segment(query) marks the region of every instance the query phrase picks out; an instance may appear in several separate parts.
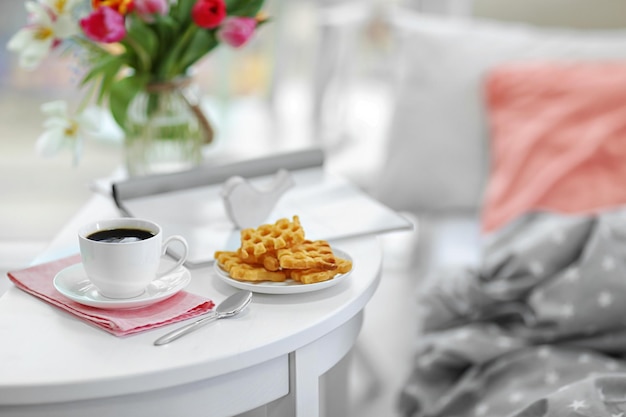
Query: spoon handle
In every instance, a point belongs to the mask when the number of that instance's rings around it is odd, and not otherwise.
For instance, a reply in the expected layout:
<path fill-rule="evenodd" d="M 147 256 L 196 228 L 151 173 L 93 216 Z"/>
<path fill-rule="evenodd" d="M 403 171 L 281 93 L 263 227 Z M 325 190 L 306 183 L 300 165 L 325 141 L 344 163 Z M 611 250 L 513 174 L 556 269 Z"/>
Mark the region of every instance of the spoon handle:
<path fill-rule="evenodd" d="M 204 325 L 219 318 L 219 315 L 215 312 L 211 312 L 209 315 L 191 323 L 183 326 L 175 330 L 170 332 L 159 338 L 155 340 L 154 345 L 158 346 L 166 344 L 171 342 L 181 337 L 186 334 L 190 333 Z"/>

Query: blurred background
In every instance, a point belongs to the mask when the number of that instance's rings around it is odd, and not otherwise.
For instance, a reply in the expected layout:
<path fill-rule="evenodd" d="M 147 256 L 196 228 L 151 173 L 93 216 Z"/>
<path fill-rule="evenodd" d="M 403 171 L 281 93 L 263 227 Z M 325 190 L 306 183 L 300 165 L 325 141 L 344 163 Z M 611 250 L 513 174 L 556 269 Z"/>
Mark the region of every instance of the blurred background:
<path fill-rule="evenodd" d="M 195 79 L 205 98 L 205 109 L 216 130 L 216 141 L 204 151 L 208 163 L 311 146 L 321 146 L 327 149 L 329 170 L 348 176 L 366 188 L 379 163 L 385 128 L 390 113 L 388 85 L 388 33 L 380 18 L 382 9 L 396 3 L 388 0 L 361 0 L 346 2 L 331 0 L 267 0 L 264 8 L 272 18 L 243 49 L 231 50 L 222 46 L 210 54 L 195 69 Z M 6 45 L 11 36 L 27 22 L 23 0 L 0 1 L 0 91 L 0 278 L 0 295 L 10 286 L 4 272 L 28 266 L 62 227 L 90 197 L 94 181 L 108 177 L 124 164 L 122 143 L 116 135 L 86 142 L 80 163 L 74 167 L 70 152 L 62 152 L 50 159 L 35 153 L 35 143 L 44 128 L 41 104 L 61 98 L 77 105 L 82 95 L 78 86 L 81 71 L 72 56 L 50 55 L 36 71 L 19 69 L 17 55 L 8 51 Z M 363 335 L 365 349 L 360 349 L 353 368 L 355 415 L 390 415 L 397 388 L 404 374 L 397 371 L 397 364 L 408 354 L 410 333 L 399 334 L 406 343 L 380 333 L 384 329 L 394 329 L 387 324 L 402 308 L 412 308 L 412 301 L 407 296 L 392 308 L 382 307 L 372 313 Z M 402 280 L 389 278 L 377 294 L 382 302 L 406 290 Z"/>
<path fill-rule="evenodd" d="M 195 79 L 203 95 L 205 109 L 216 130 L 216 141 L 205 149 L 206 163 L 221 163 L 233 159 L 318 145 L 326 150 L 328 170 L 346 176 L 368 192 L 382 170 L 393 108 L 396 58 L 392 36 L 384 18 L 387 11 L 394 6 L 419 7 L 423 12 L 465 14 L 472 3 L 474 14 L 504 20 L 531 21 L 535 24 L 559 26 L 561 20 L 571 27 L 625 27 L 626 3 L 622 0 L 473 0 L 266 0 L 264 9 L 272 18 L 243 49 L 233 50 L 221 47 L 207 56 L 195 69 Z M 68 220 L 89 199 L 95 181 L 108 177 L 123 165 L 122 141 L 116 135 L 86 142 L 80 163 L 74 167 L 69 151 L 48 159 L 38 156 L 33 148 L 42 130 L 41 104 L 61 98 L 77 104 L 81 96 L 78 84 L 81 73 L 72 56 L 62 57 L 53 54 L 34 73 L 19 69 L 16 56 L 0 46 L 0 277 L 7 271 L 29 265 Z M 365 322 L 353 360 L 351 388 L 354 417 L 392 416 L 396 397 L 409 368 L 417 325 L 414 296 L 417 278 L 414 246 L 428 239 L 427 223 L 421 222 L 415 231 L 385 235 L 381 239 L 385 253 L 383 280 L 366 310 Z M 11 36 L 27 22 L 23 0 L 4 0 L 0 2 L 0 44 L 6 45 Z M 466 244 L 455 235 L 445 252 L 457 256 L 454 245 Z M 8 279 L 0 278 L 0 295 L 10 286 Z M 468 234 L 473 236 L 476 227 L 470 226 Z"/>
<path fill-rule="evenodd" d="M 623 27 L 626 11 L 622 0 L 603 0 L 598 3 L 568 0 L 503 1 L 499 0 L 266 0 L 264 9 L 272 18 L 243 49 L 231 50 L 223 46 L 207 56 L 195 70 L 195 79 L 205 97 L 205 108 L 217 131 L 217 140 L 204 153 L 208 163 L 314 145 L 324 147 L 328 154 L 328 169 L 348 177 L 367 190 L 381 168 L 387 132 L 393 106 L 392 78 L 395 59 L 390 32 L 384 21 L 385 12 L 395 6 L 420 7 L 423 11 L 464 13 L 471 3 L 477 15 L 505 20 L 529 20 L 536 24 L 558 25 L 560 21 L 583 28 L 599 23 L 605 28 Z M 35 153 L 34 144 L 42 130 L 43 116 L 39 108 L 46 102 L 62 98 L 76 104 L 81 96 L 78 86 L 81 72 L 72 56 L 60 57 L 54 53 L 34 72 L 18 68 L 16 55 L 6 50 L 8 39 L 27 22 L 23 0 L 0 1 L 0 49 L 0 272 L 27 264 L 91 194 L 90 185 L 94 180 L 108 176 L 124 162 L 121 140 L 115 137 L 87 142 L 79 165 L 73 166 L 70 152 L 44 159 Z M 539 14 L 533 4 L 541 5 Z"/>
<path fill-rule="evenodd" d="M 264 8 L 272 18 L 244 48 L 235 50 L 222 46 L 208 56 L 195 69 L 195 79 L 205 97 L 205 108 L 217 131 L 217 140 L 206 151 L 206 160 L 222 160 L 313 145 L 328 146 L 331 163 L 340 171 L 362 179 L 371 169 L 369 161 L 354 154 L 347 145 L 355 139 L 362 143 L 379 134 L 386 116 L 384 55 L 388 46 L 384 28 L 375 18 L 376 10 L 392 3 L 388 1 L 365 0 L 353 2 L 301 0 L 295 1 L 267 0 Z M 39 107 L 46 102 L 61 98 L 77 105 L 81 95 L 78 84 L 82 73 L 73 56 L 51 54 L 37 70 L 29 71 L 19 68 L 17 55 L 6 50 L 8 39 L 27 22 L 23 0 L 8 0 L 0 3 L 0 82 L 0 270 L 6 270 L 26 264 L 40 251 L 65 222 L 90 195 L 90 182 L 109 175 L 124 162 L 122 144 L 116 135 L 86 142 L 80 163 L 74 167 L 69 152 L 63 152 L 51 158 L 43 158 L 34 152 L 34 143 L 42 131 L 43 116 Z"/>

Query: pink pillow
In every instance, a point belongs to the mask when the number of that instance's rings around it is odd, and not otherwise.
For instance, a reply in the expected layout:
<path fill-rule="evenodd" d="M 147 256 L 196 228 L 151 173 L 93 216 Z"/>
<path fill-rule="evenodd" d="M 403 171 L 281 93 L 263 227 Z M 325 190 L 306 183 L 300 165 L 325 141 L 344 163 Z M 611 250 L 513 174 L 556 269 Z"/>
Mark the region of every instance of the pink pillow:
<path fill-rule="evenodd" d="M 491 171 L 484 197 L 482 224 L 484 233 L 493 231 L 526 212 L 540 210 L 574 214 L 591 213 L 626 203 L 626 62 L 580 63 L 535 62 L 529 63 L 506 64 L 491 71 L 486 80 L 486 95 L 491 137 Z"/>

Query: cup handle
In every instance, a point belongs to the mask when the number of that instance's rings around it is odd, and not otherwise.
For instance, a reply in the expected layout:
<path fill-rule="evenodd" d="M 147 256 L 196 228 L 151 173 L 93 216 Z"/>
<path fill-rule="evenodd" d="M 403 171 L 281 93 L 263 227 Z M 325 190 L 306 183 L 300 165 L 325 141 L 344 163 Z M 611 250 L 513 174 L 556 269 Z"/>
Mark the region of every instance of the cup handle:
<path fill-rule="evenodd" d="M 178 241 L 182 244 L 184 249 L 182 254 L 174 265 L 165 271 L 157 273 L 157 277 L 162 277 L 172 272 L 180 267 L 186 261 L 188 254 L 188 245 L 186 240 L 182 236 L 174 235 L 167 238 L 162 244 L 162 256 L 166 254 L 167 247 L 174 241 Z"/>

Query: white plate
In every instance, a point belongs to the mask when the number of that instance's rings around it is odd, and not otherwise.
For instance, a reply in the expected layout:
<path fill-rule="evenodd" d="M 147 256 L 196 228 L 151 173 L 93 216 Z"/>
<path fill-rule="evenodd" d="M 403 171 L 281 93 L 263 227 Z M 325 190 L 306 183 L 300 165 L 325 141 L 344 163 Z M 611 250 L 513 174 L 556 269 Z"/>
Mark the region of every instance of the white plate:
<path fill-rule="evenodd" d="M 345 280 L 351 273 L 354 268 L 354 264 L 350 271 L 344 274 L 338 274 L 332 279 L 318 283 L 308 284 L 304 284 L 292 280 L 288 280 L 283 282 L 271 282 L 267 281 L 261 282 L 249 282 L 241 281 L 231 278 L 227 271 L 223 270 L 217 261 L 214 264 L 214 269 L 218 277 L 224 282 L 234 287 L 241 289 L 259 293 L 274 294 L 290 294 L 310 292 L 328 288 L 339 284 Z M 333 248 L 333 253 L 340 258 L 352 261 L 352 258 L 346 253 L 338 249 Z"/>
<path fill-rule="evenodd" d="M 114 299 L 101 296 L 93 284 L 88 279 L 82 263 L 77 263 L 62 270 L 56 275 L 53 282 L 56 289 L 63 295 L 80 304 L 103 309 L 128 309 L 146 306 L 163 300 L 175 294 L 187 286 L 191 280 L 191 274 L 186 268 L 182 267 L 162 277 L 152 281 L 141 295 L 126 299 Z"/>

